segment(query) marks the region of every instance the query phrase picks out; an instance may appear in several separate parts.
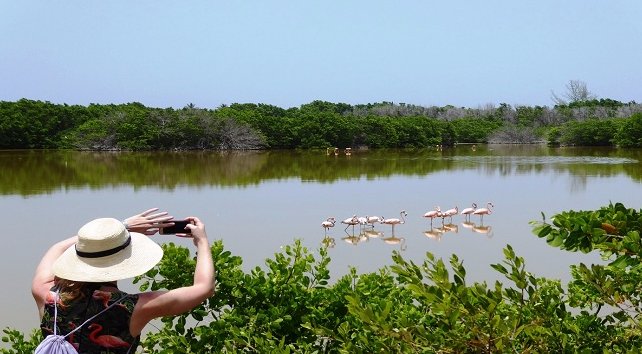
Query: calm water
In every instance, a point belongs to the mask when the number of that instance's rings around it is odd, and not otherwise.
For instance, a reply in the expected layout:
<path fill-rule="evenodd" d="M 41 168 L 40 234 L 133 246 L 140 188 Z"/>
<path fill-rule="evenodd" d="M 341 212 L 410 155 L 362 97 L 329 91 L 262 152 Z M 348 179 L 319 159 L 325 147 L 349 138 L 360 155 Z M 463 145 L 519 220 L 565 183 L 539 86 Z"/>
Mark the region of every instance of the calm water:
<path fill-rule="evenodd" d="M 461 147 L 442 151 L 428 150 L 400 151 L 355 151 L 350 155 L 326 155 L 325 151 L 313 152 L 196 153 L 104 153 L 37 151 L 0 151 L 0 212 L 3 218 L 5 244 L 0 249 L 0 270 L 5 287 L 0 294 L 0 326 L 27 330 L 38 326 L 37 313 L 30 294 L 30 281 L 34 268 L 47 248 L 54 242 L 74 234 L 80 226 L 90 219 L 109 216 L 123 218 L 151 207 L 165 208 L 176 217 L 195 215 L 204 219 L 210 239 L 222 239 L 229 250 L 243 257 L 246 269 L 260 265 L 283 245 L 299 238 L 312 250 L 318 249 L 325 235 L 320 223 L 331 215 L 341 220 L 356 214 L 398 217 L 401 210 L 407 210 L 406 224 L 396 226 L 393 240 L 390 226 L 377 226 L 372 238 L 360 238 L 339 224 L 328 233 L 333 242 L 331 267 L 335 277 L 346 273 L 351 264 L 361 272 L 369 272 L 391 263 L 390 253 L 401 249 L 405 257 L 421 262 L 428 251 L 446 259 L 455 252 L 464 261 L 470 281 L 493 281 L 500 278 L 488 265 L 502 261 L 502 248 L 509 243 L 526 259 L 527 269 L 539 276 L 568 280 L 568 266 L 572 263 L 601 261 L 597 255 L 572 254 L 554 249 L 530 233 L 529 221 L 541 219 L 540 211 L 548 216 L 564 210 L 596 209 L 613 201 L 640 209 L 642 193 L 642 150 L 551 148 L 540 146 L 499 146 Z M 475 202 L 481 206 L 492 200 L 495 206 L 493 214 L 485 217 L 482 225 L 478 217 L 471 218 L 475 228 L 456 215 L 449 228 L 438 229 L 442 220 L 435 220 L 433 231 L 422 215 L 436 205 L 446 209 L 456 206 L 462 209 Z M 190 243 L 168 236 L 155 236 L 158 242 Z M 132 284 L 122 284 L 125 289 L 132 290 Z"/>

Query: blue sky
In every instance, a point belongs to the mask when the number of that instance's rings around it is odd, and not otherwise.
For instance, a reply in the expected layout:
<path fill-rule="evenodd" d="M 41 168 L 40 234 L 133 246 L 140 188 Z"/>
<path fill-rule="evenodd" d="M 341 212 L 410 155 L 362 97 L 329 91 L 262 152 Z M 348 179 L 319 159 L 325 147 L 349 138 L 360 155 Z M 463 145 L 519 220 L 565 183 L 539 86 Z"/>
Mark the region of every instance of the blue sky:
<path fill-rule="evenodd" d="M 237 102 L 265 103 L 287 108 L 319 100 L 357 104 L 386 101 L 423 105 L 476 107 L 488 104 L 552 105 L 551 90 L 562 95 L 569 80 L 582 80 L 597 97 L 642 102 L 642 0 L 627 0 L 411 1 L 304 1 L 74 1 L 0 1 L 0 100 L 13 101 L 23 98 L 80 105 L 139 102 L 151 107 L 182 107 L 190 102 L 206 109 Z"/>

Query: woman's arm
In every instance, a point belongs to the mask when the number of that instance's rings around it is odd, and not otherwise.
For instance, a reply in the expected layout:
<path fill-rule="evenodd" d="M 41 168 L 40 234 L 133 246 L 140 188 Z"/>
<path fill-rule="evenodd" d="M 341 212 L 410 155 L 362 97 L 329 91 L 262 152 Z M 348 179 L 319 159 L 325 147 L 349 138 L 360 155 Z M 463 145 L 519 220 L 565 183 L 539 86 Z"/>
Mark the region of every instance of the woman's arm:
<path fill-rule="evenodd" d="M 167 291 L 153 291 L 139 294 L 139 300 L 132 315 L 130 323 L 130 333 L 135 336 L 140 334 L 145 325 L 154 318 L 176 315 L 189 311 L 200 304 L 215 293 L 215 271 L 208 239 L 205 230 L 204 224 L 197 217 L 188 217 L 194 223 L 187 226 L 191 229 L 191 234 L 177 234 L 181 237 L 192 237 L 197 250 L 196 268 L 192 285 Z"/>
<path fill-rule="evenodd" d="M 32 281 L 31 291 L 40 313 L 42 313 L 44 306 L 46 295 L 53 285 L 54 281 L 54 275 L 52 269 L 53 264 L 62 253 L 77 242 L 77 236 L 74 236 L 59 242 L 50 247 L 41 260 L 36 269 L 34 277 Z"/>

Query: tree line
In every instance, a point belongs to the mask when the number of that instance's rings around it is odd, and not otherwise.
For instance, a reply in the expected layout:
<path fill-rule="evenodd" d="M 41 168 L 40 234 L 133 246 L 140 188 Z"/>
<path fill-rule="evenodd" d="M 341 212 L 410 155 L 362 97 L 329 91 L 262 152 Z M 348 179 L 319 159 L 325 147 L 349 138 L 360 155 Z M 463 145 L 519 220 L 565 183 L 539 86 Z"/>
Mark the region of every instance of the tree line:
<path fill-rule="evenodd" d="M 14 102 L 0 101 L 0 149 L 65 149 L 88 150 L 227 150 L 345 148 L 423 148 L 437 145 L 448 146 L 460 143 L 544 143 L 564 145 L 642 147 L 642 105 L 634 102 L 625 103 L 609 99 L 592 99 L 582 101 L 563 102 L 552 107 L 542 106 L 512 106 L 505 103 L 474 108 L 448 106 L 440 107 L 426 107 L 401 103 L 385 102 L 355 105 L 318 101 L 287 109 L 268 104 L 236 103 L 212 109 L 199 108 L 190 103 L 181 109 L 148 107 L 137 103 L 80 106 L 23 99 Z"/>

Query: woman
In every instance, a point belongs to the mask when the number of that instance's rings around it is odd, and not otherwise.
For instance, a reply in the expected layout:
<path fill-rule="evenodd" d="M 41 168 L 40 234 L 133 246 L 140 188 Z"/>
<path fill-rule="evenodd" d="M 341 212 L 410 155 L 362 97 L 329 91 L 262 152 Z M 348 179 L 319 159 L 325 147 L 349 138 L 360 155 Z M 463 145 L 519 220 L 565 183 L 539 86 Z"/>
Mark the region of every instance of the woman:
<path fill-rule="evenodd" d="M 189 311 L 214 294 L 215 282 L 214 267 L 204 224 L 196 217 L 190 217 L 186 232 L 176 236 L 192 238 L 197 251 L 197 258 L 193 285 L 166 291 L 154 291 L 135 294 L 128 294 L 118 289 L 117 281 L 143 274 L 155 266 L 162 258 L 162 248 L 145 235 L 154 235 L 159 228 L 173 225 L 171 216 L 164 212 L 155 213 L 158 209 L 154 208 L 131 217 L 122 222 L 111 218 L 96 219 L 86 224 L 78 231 L 78 235 L 57 243 L 47 251 L 37 268 L 32 284 L 32 292 L 41 317 L 42 332 L 45 337 L 53 332 L 54 316 L 57 324 L 57 334 L 66 334 L 81 326 L 81 328 L 66 338 L 80 353 L 134 353 L 140 341 L 140 335 L 146 324 L 154 318 L 176 315 Z"/>

